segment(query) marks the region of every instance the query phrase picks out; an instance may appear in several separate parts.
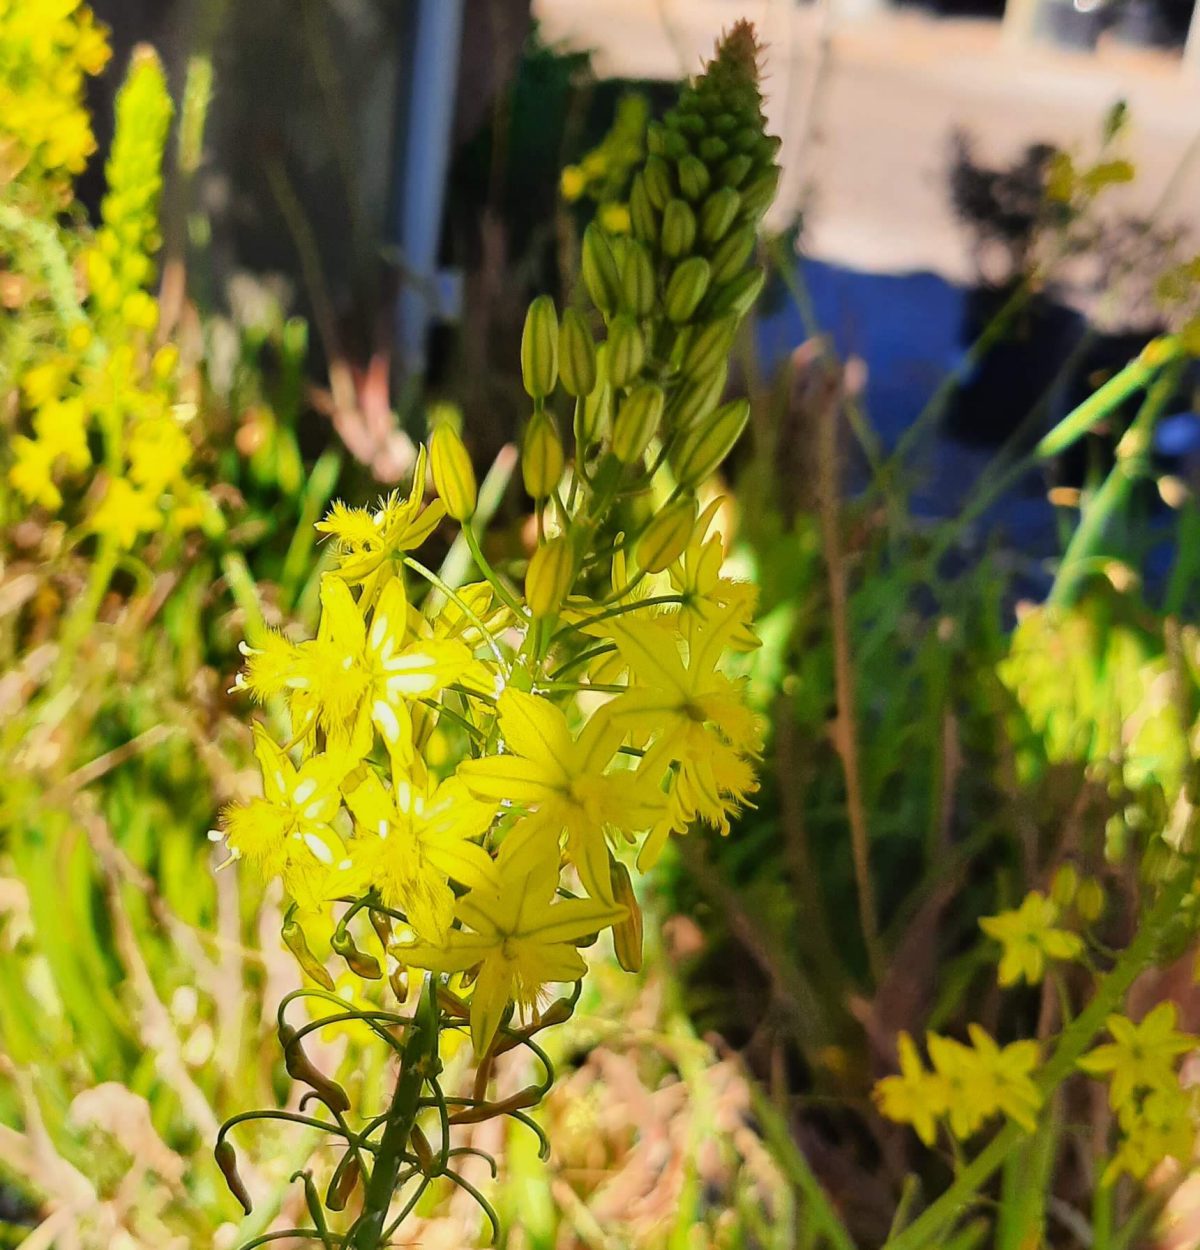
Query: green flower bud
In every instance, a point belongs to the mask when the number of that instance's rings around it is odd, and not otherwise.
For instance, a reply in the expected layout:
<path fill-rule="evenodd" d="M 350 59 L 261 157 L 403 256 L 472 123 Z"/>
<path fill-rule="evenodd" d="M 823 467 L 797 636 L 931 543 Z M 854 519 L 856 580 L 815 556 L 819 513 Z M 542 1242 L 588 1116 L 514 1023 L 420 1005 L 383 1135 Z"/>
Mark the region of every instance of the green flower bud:
<path fill-rule="evenodd" d="M 646 134 L 646 144 L 647 150 L 651 155 L 660 156 L 664 155 L 664 144 L 667 131 L 662 122 L 655 120 L 648 124 Z"/>
<path fill-rule="evenodd" d="M 576 397 L 590 394 L 595 385 L 597 372 L 596 361 L 596 347 L 585 319 L 577 309 L 569 308 L 564 311 L 559 330 L 559 365 L 560 381 L 569 395 Z"/>
<path fill-rule="evenodd" d="M 661 155 L 666 159 L 677 162 L 688 157 L 690 150 L 688 142 L 685 136 L 677 131 L 668 128 L 664 130 L 663 135 Z"/>
<path fill-rule="evenodd" d="M 529 307 L 525 321 L 521 344 L 521 364 L 523 383 L 528 394 L 537 401 L 554 391 L 558 372 L 558 322 L 553 299 L 546 294 L 535 298 Z"/>
<path fill-rule="evenodd" d="M 680 500 L 657 514 L 638 540 L 635 552 L 636 566 L 649 573 L 660 573 L 676 561 L 686 548 L 695 526 L 696 512 L 694 499 L 688 497 Z"/>
<path fill-rule="evenodd" d="M 477 483 L 471 459 L 461 439 L 452 426 L 443 421 L 436 426 L 430 439 L 430 460 L 435 489 L 445 505 L 447 515 L 461 523 L 468 521 L 475 511 L 477 503 Z"/>
<path fill-rule="evenodd" d="M 661 234 L 661 245 L 663 253 L 670 258 L 679 258 L 689 254 L 694 244 L 696 235 L 696 220 L 695 215 L 687 203 L 679 199 L 671 199 L 664 210 Z"/>
<path fill-rule="evenodd" d="M 551 495 L 561 479 L 565 462 L 563 447 L 552 416 L 541 408 L 534 412 L 526 428 L 522 449 L 521 461 L 522 477 L 526 491 L 534 499 L 540 501 Z"/>
<path fill-rule="evenodd" d="M 612 401 L 612 391 L 607 379 L 607 364 L 608 344 L 600 344 L 597 353 L 597 381 L 592 390 L 582 401 L 576 405 L 574 431 L 577 448 L 581 456 L 586 456 L 588 450 L 603 440 L 611 425 Z"/>
<path fill-rule="evenodd" d="M 736 189 L 744 182 L 753 168 L 754 163 L 751 157 L 742 152 L 729 158 L 719 167 L 718 178 L 721 184 Z"/>
<path fill-rule="evenodd" d="M 684 489 L 692 489 L 709 477 L 725 459 L 741 435 L 748 420 L 750 408 L 747 399 L 738 399 L 722 405 L 708 418 L 684 431 L 678 440 L 669 458 L 677 480 Z"/>
<path fill-rule="evenodd" d="M 623 401 L 618 409 L 613 425 L 612 448 L 614 455 L 624 464 L 633 464 L 641 459 L 660 425 L 665 405 L 665 396 L 661 386 L 646 382 L 635 387 Z"/>
<path fill-rule="evenodd" d="M 756 221 L 764 214 L 774 198 L 781 174 L 780 168 L 772 166 L 764 173 L 755 178 L 742 190 L 742 213 L 747 220 Z"/>
<path fill-rule="evenodd" d="M 755 268 L 738 275 L 730 281 L 714 288 L 707 310 L 710 315 L 715 316 L 730 314 L 741 318 L 747 313 L 759 296 L 766 279 L 765 271 Z"/>
<path fill-rule="evenodd" d="M 1104 889 L 1100 881 L 1094 877 L 1088 876 L 1080 882 L 1075 900 L 1076 911 L 1084 922 L 1090 924 L 1098 920 L 1103 913 L 1105 905 Z"/>
<path fill-rule="evenodd" d="M 716 135 L 708 135 L 697 145 L 697 154 L 706 165 L 714 165 L 730 153 L 727 142 L 722 138 Z"/>
<path fill-rule="evenodd" d="M 607 316 L 616 312 L 620 296 L 620 281 L 616 264 L 608 241 L 598 226 L 593 222 L 585 229 L 582 242 L 581 270 L 585 286 L 593 303 L 599 311 Z"/>
<path fill-rule="evenodd" d="M 622 308 L 627 312 L 637 317 L 647 317 L 653 309 L 656 293 L 656 281 L 653 261 L 647 247 L 632 240 L 626 251 L 621 268 Z"/>
<path fill-rule="evenodd" d="M 688 200 L 698 201 L 707 193 L 711 180 L 710 172 L 702 160 L 689 154 L 680 160 L 678 166 L 678 179 L 681 192 Z"/>
<path fill-rule="evenodd" d="M 643 921 L 641 909 L 636 899 L 630 875 L 625 865 L 610 857 L 610 878 L 615 901 L 626 908 L 626 917 L 612 927 L 614 952 L 622 969 L 635 974 L 640 971 L 643 963 Z"/>
<path fill-rule="evenodd" d="M 630 190 L 629 207 L 631 228 L 634 237 L 645 243 L 653 243 L 657 237 L 659 228 L 658 215 L 651 202 L 646 189 L 644 176 L 640 173 L 635 176 Z"/>
<path fill-rule="evenodd" d="M 645 338 L 636 321 L 625 313 L 613 318 L 609 330 L 607 363 L 610 383 L 616 387 L 626 386 L 638 375 L 644 362 L 646 346 Z"/>
<path fill-rule="evenodd" d="M 723 238 L 731 227 L 741 207 L 741 195 L 731 187 L 722 187 L 713 192 L 704 202 L 700 216 L 700 232 L 702 240 L 707 244 L 715 244 Z"/>
<path fill-rule="evenodd" d="M 574 556 L 571 544 L 566 535 L 560 535 L 540 545 L 530 558 L 525 581 L 525 600 L 534 619 L 541 619 L 555 614 L 569 592 L 574 572 Z"/>
<path fill-rule="evenodd" d="M 694 256 L 685 260 L 675 268 L 668 283 L 664 299 L 665 310 L 669 319 L 676 323 L 683 323 L 690 319 L 706 293 L 710 284 L 711 272 L 709 263 L 701 257 Z"/>
<path fill-rule="evenodd" d="M 726 316 L 696 328 L 685 350 L 681 366 L 682 372 L 690 378 L 708 374 L 726 358 L 732 346 L 740 320 L 733 316 Z"/>
<path fill-rule="evenodd" d="M 729 146 L 737 153 L 742 153 L 753 155 L 762 132 L 760 126 L 751 125 L 742 127 L 729 137 Z"/>
<path fill-rule="evenodd" d="M 718 285 L 737 276 L 745 266 L 753 253 L 756 241 L 756 231 L 754 225 L 746 225 L 732 232 L 718 245 L 711 258 L 712 280 Z"/>
<path fill-rule="evenodd" d="M 647 194 L 653 207 L 662 211 L 674 194 L 673 181 L 670 166 L 666 160 L 657 155 L 651 155 L 647 159 L 643 172 Z"/>
<path fill-rule="evenodd" d="M 715 410 L 721 399 L 728 379 L 728 361 L 723 357 L 711 371 L 688 381 L 680 387 L 672 398 L 666 414 L 667 421 L 673 431 L 684 430 L 702 420 Z"/>
<path fill-rule="evenodd" d="M 1070 907 L 1075 898 L 1080 882 L 1078 871 L 1072 863 L 1068 862 L 1060 866 L 1052 879 L 1050 891 L 1050 898 L 1061 909 L 1065 910 Z"/>

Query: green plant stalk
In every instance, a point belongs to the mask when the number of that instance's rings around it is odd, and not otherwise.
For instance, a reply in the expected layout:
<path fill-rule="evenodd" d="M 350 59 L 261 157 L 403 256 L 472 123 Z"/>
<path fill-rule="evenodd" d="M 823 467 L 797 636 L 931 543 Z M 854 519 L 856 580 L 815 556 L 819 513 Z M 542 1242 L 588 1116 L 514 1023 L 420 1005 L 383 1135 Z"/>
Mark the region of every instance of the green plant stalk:
<path fill-rule="evenodd" d="M 1137 415 L 1116 448 L 1116 462 L 1101 486 L 1084 508 L 1080 522 L 1069 542 L 1048 600 L 1051 605 L 1062 607 L 1071 603 L 1091 561 L 1096 554 L 1110 519 L 1123 507 L 1132 486 L 1147 466 L 1153 431 L 1173 393 L 1185 359 L 1179 355 L 1172 358 L 1171 364 L 1161 372 L 1150 387 Z"/>
<path fill-rule="evenodd" d="M 1164 336 L 1151 341 L 1136 358 L 1122 369 L 1061 421 L 1039 441 L 1034 450 L 1034 459 L 1047 459 L 1064 451 L 1089 432 L 1121 403 L 1138 390 L 1148 386 L 1165 366 L 1179 360 L 1184 354 L 1183 344 L 1176 336 Z"/>
<path fill-rule="evenodd" d="M 1068 1077 L 1103 1026 L 1106 1017 L 1119 1007 L 1137 976 L 1149 965 L 1164 931 L 1176 919 L 1181 902 L 1194 883 L 1194 865 L 1188 860 L 1166 887 L 1113 968 L 1103 978 L 1092 1000 L 1060 1037 L 1057 1048 L 1040 1075 L 1039 1084 L 1044 1095 L 1048 1096 Z M 962 1169 L 948 1189 L 908 1227 L 885 1243 L 884 1250 L 923 1250 L 940 1242 L 949 1228 L 1013 1151 L 1029 1140 L 1027 1132 L 1011 1121 Z"/>
<path fill-rule="evenodd" d="M 416 1121 L 422 1090 L 427 1079 L 436 1073 L 439 1013 L 436 1001 L 433 976 L 427 974 L 421 1004 L 416 1014 L 414 1025 L 405 1043 L 401 1066 L 384 1130 L 366 1188 L 362 1212 L 351 1233 L 347 1244 L 354 1250 L 379 1250 L 390 1206 L 401 1170 L 407 1161 L 406 1150 Z"/>

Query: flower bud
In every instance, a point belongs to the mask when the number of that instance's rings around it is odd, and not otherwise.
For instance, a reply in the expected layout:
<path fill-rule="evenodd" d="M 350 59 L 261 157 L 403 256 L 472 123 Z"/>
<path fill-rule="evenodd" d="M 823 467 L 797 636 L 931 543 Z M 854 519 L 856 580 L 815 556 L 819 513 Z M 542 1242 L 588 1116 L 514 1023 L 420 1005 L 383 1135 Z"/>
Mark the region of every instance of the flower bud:
<path fill-rule="evenodd" d="M 754 163 L 751 157 L 742 152 L 727 159 L 719 168 L 718 177 L 721 185 L 737 189 L 743 183 L 751 171 Z"/>
<path fill-rule="evenodd" d="M 738 440 L 748 420 L 750 408 L 747 399 L 738 399 L 722 405 L 708 418 L 683 432 L 671 454 L 670 461 L 678 483 L 686 489 L 693 488 L 710 476 L 724 460 Z"/>
<path fill-rule="evenodd" d="M 695 242 L 696 232 L 696 218 L 691 208 L 685 201 L 678 199 L 671 199 L 664 210 L 660 240 L 663 253 L 670 258 L 682 257 L 690 253 Z"/>
<path fill-rule="evenodd" d="M 628 385 L 639 373 L 644 362 L 646 345 L 644 335 L 634 319 L 626 314 L 621 314 L 613 319 L 609 329 L 608 350 L 607 358 L 609 379 L 613 386 L 620 387 Z"/>
<path fill-rule="evenodd" d="M 658 233 L 658 216 L 647 193 L 643 176 L 640 172 L 634 179 L 630 189 L 629 208 L 631 228 L 635 238 L 645 243 L 653 243 Z"/>
<path fill-rule="evenodd" d="M 664 299 L 665 311 L 672 322 L 681 323 L 688 321 L 694 313 L 709 286 L 711 274 L 709 263 L 703 257 L 693 256 L 685 260 L 675 268 L 668 283 Z"/>
<path fill-rule="evenodd" d="M 451 425 L 444 421 L 436 426 L 430 439 L 430 460 L 435 489 L 445 505 L 447 515 L 461 523 L 468 521 L 475 511 L 477 502 L 476 478 L 470 457 L 460 437 Z"/>
<path fill-rule="evenodd" d="M 308 1085 L 331 1110 L 343 1112 L 348 1111 L 351 1105 L 349 1098 L 340 1084 L 328 1077 L 315 1066 L 306 1054 L 300 1041 L 296 1040 L 297 1029 L 282 1020 L 278 1026 L 277 1033 L 284 1056 L 286 1072 L 294 1079 Z"/>
<path fill-rule="evenodd" d="M 620 282 L 616 264 L 608 241 L 599 227 L 593 223 L 585 229 L 582 242 L 581 269 L 584 284 L 594 305 L 604 314 L 610 315 L 616 311 L 620 295 Z"/>
<path fill-rule="evenodd" d="M 695 503 L 691 496 L 679 500 L 658 514 L 638 539 L 635 555 L 638 567 L 648 573 L 660 573 L 676 561 L 686 548 L 693 532 L 696 518 Z"/>
<path fill-rule="evenodd" d="M 733 224 L 741 207 L 742 197 L 737 191 L 729 187 L 721 187 L 713 192 L 703 203 L 700 216 L 700 232 L 702 240 L 707 244 L 715 244 L 723 238 Z"/>
<path fill-rule="evenodd" d="M 681 431 L 699 422 L 713 412 L 721 400 L 728 378 L 728 361 L 723 357 L 710 372 L 688 380 L 676 391 L 667 410 L 666 417 L 672 431 Z"/>
<path fill-rule="evenodd" d="M 661 156 L 651 155 L 647 159 L 643 172 L 647 194 L 653 207 L 662 211 L 674 193 L 672 176 L 669 164 Z"/>
<path fill-rule="evenodd" d="M 705 376 L 729 355 L 738 326 L 738 318 L 727 316 L 696 328 L 684 354 L 681 366 L 682 372 L 690 378 Z"/>
<path fill-rule="evenodd" d="M 570 590 L 574 572 L 574 554 L 569 538 L 565 535 L 560 535 L 540 545 L 530 558 L 525 581 L 525 600 L 535 620 L 549 617 L 557 611 Z"/>
<path fill-rule="evenodd" d="M 707 135 L 697 145 L 697 154 L 706 165 L 713 166 L 729 154 L 728 143 L 722 138 L 716 135 Z"/>
<path fill-rule="evenodd" d="M 640 972 L 643 961 L 643 916 L 635 895 L 630 875 L 625 865 L 610 857 L 610 876 L 613 896 L 616 902 L 626 908 L 626 917 L 612 927 L 614 952 L 622 969 L 631 973 Z"/>
<path fill-rule="evenodd" d="M 1050 897 L 1057 906 L 1062 910 L 1069 908 L 1074 901 L 1079 884 L 1079 875 L 1073 864 L 1066 862 L 1055 873 L 1051 883 Z"/>
<path fill-rule="evenodd" d="M 765 270 L 755 268 L 740 274 L 728 282 L 714 288 L 713 295 L 708 307 L 708 312 L 714 316 L 732 314 L 740 318 L 747 313 L 759 296 L 766 279 Z"/>
<path fill-rule="evenodd" d="M 622 309 L 636 317 L 647 317 L 653 309 L 656 292 L 656 282 L 653 262 L 648 249 L 634 240 L 627 249 L 621 266 Z"/>
<path fill-rule="evenodd" d="M 596 383 L 596 348 L 590 331 L 582 314 L 576 308 L 569 308 L 564 311 L 559 330 L 559 371 L 562 384 L 567 393 L 574 397 L 589 395 Z"/>
<path fill-rule="evenodd" d="M 612 391 L 607 379 L 607 362 L 608 344 L 601 344 L 597 352 L 597 381 L 591 392 L 576 407 L 574 431 L 578 453 L 585 456 L 590 448 L 602 441 L 611 425 L 612 402 Z"/>
<path fill-rule="evenodd" d="M 534 412 L 527 426 L 523 442 L 521 461 L 522 476 L 526 491 L 534 499 L 539 501 L 550 496 L 561 478 L 565 461 L 563 447 L 552 416 L 543 409 Z"/>
<path fill-rule="evenodd" d="M 1105 903 L 1104 891 L 1101 882 L 1094 877 L 1088 876 L 1080 882 L 1075 899 L 1075 908 L 1080 918 L 1086 923 L 1094 923 L 1103 914 Z"/>
<path fill-rule="evenodd" d="M 623 464 L 633 464 L 641 459 L 660 425 L 665 402 L 664 391 L 657 384 L 645 382 L 635 387 L 620 405 L 613 426 L 612 451 Z"/>
<path fill-rule="evenodd" d="M 716 285 L 728 281 L 738 275 L 752 255 L 756 240 L 756 231 L 754 225 L 745 225 L 727 235 L 717 247 L 711 258 L 712 280 Z"/>
<path fill-rule="evenodd" d="M 781 173 L 779 167 L 772 166 L 766 172 L 753 179 L 741 192 L 743 214 L 748 220 L 755 221 L 763 215 L 771 203 L 777 190 Z"/>
<path fill-rule="evenodd" d="M 689 201 L 699 201 L 708 190 L 711 180 L 711 175 L 706 165 L 698 157 L 688 154 L 679 161 L 677 173 L 681 192 Z"/>
<path fill-rule="evenodd" d="M 546 294 L 535 298 L 530 305 L 525 320 L 521 344 L 521 365 L 523 384 L 528 394 L 537 401 L 554 391 L 558 372 L 558 322 L 553 299 Z"/>

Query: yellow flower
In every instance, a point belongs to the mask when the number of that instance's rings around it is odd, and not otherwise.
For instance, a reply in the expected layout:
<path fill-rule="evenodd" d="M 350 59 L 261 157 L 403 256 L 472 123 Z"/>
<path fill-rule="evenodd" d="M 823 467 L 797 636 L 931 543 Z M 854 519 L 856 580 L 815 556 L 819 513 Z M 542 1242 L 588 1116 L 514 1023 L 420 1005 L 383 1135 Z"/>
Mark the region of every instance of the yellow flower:
<path fill-rule="evenodd" d="M 1078 1067 L 1092 1075 L 1110 1074 L 1110 1103 L 1114 1110 L 1129 1106 L 1140 1089 L 1171 1088 L 1176 1082 L 1175 1070 L 1177 1058 L 1197 1047 L 1198 1039 L 1175 1030 L 1176 1010 L 1174 1003 L 1166 1002 L 1155 1007 L 1136 1025 L 1124 1015 L 1112 1014 L 1106 1021 L 1106 1027 L 1114 1041 L 1098 1046 L 1079 1060 Z"/>
<path fill-rule="evenodd" d="M 433 696 L 470 673 L 477 663 L 464 643 L 443 639 L 405 641 L 409 612 L 402 581 L 394 577 L 381 592 L 368 625 L 346 581 L 332 573 L 323 578 L 321 592 L 322 613 L 316 639 L 294 645 L 278 635 L 268 635 L 259 648 L 243 648 L 249 662 L 239 684 L 260 700 L 283 693 L 289 697 L 295 732 L 310 734 L 319 727 L 331 745 L 359 760 L 370 751 L 375 726 L 397 765 L 405 765 L 412 759 L 413 735 L 410 703 Z"/>
<path fill-rule="evenodd" d="M 1123 1134 L 1120 1144 L 1102 1175 L 1101 1185 L 1112 1185 L 1124 1171 L 1137 1180 L 1142 1180 L 1169 1158 L 1186 1165 L 1194 1156 L 1196 1144 L 1196 1125 L 1194 1099 L 1190 1091 L 1174 1084 L 1150 1092 L 1137 1108 L 1132 1107 L 1121 1117 Z"/>
<path fill-rule="evenodd" d="M 626 731 L 652 735 L 655 744 L 647 751 L 639 771 L 660 776 L 671 763 L 679 764 L 672 786 L 679 824 L 701 819 L 727 834 L 730 817 L 746 803 L 756 784 L 748 761 L 762 748 L 759 720 L 746 705 L 741 687 L 716 669 L 724 648 L 741 622 L 731 610 L 693 628 L 685 664 L 673 639 L 665 639 L 660 627 L 649 621 L 619 619 L 613 623 L 611 633 L 637 684 L 614 700 L 610 708 L 614 723 Z"/>
<path fill-rule="evenodd" d="M 245 858 L 266 877 L 282 876 L 288 893 L 306 910 L 320 905 L 331 893 L 328 887 L 335 871 L 345 868 L 345 846 L 332 824 L 342 803 L 339 788 L 348 761 L 336 755 L 315 756 L 297 769 L 284 751 L 277 746 L 259 724 L 254 725 L 255 753 L 262 771 L 264 797 L 228 807 L 222 814 L 223 831 L 233 859 Z"/>
<path fill-rule="evenodd" d="M 8 476 L 10 483 L 28 503 L 39 505 L 53 512 L 62 506 L 62 496 L 53 476 L 54 463 L 57 457 L 53 447 L 22 435 L 13 435 L 11 442 L 14 454 L 14 463 L 9 467 Z"/>
<path fill-rule="evenodd" d="M 624 918 L 626 908 L 594 899 L 576 899 L 554 902 L 558 880 L 557 863 L 539 865 L 533 872 L 517 874 L 512 864 L 500 863 L 501 876 L 494 888 L 472 890 L 457 902 L 457 916 L 466 928 L 450 930 L 445 945 L 420 943 L 395 947 L 396 955 L 407 964 L 447 974 L 478 968 L 470 1005 L 471 1038 L 478 1058 L 488 1051 L 510 1002 L 528 1012 L 534 1009 L 546 983 L 576 981 L 586 974 L 586 965 L 574 944 Z"/>
<path fill-rule="evenodd" d="M 317 530 L 333 537 L 340 576 L 352 584 L 364 581 L 398 553 L 419 547 L 432 532 L 445 514 L 444 504 L 439 499 L 424 507 L 423 498 L 426 475 L 427 452 L 423 445 L 419 450 L 410 493 L 406 499 L 396 490 L 385 498 L 373 512 L 362 508 L 351 508 L 340 502 L 335 502 L 326 518 L 316 525 Z"/>
<path fill-rule="evenodd" d="M 397 775 L 390 793 L 374 771 L 369 769 L 357 784 L 345 790 L 346 802 L 354 818 L 357 835 L 349 847 L 352 863 L 365 882 L 378 890 L 384 905 L 402 910 L 418 938 L 442 945 L 453 921 L 455 898 L 449 879 L 473 889 L 494 886 L 498 878 L 494 863 L 486 851 L 471 840 L 485 833 L 495 815 L 495 805 L 478 802 L 454 778 L 440 785 L 419 786 Z"/>
<path fill-rule="evenodd" d="M 981 1066 L 973 1049 L 954 1039 L 931 1033 L 927 1035 L 927 1048 L 932 1066 L 945 1083 L 949 1129 L 957 1139 L 964 1140 L 973 1135 L 996 1110 L 991 1098 L 992 1091 L 979 1079 Z"/>
<path fill-rule="evenodd" d="M 1030 1076 L 1039 1059 L 1039 1047 L 1035 1040 L 1021 1040 L 1000 1048 L 981 1026 L 973 1023 L 967 1026 L 976 1059 L 975 1074 L 981 1086 L 979 1093 L 981 1103 L 986 1101 L 994 1110 L 1007 1116 L 1027 1131 L 1032 1133 L 1036 1127 L 1037 1114 L 1042 1104 L 1042 1096 Z"/>
<path fill-rule="evenodd" d="M 631 770 L 605 771 L 624 733 L 613 725 L 603 710 L 593 714 L 577 740 L 572 736 L 564 713 L 546 699 L 509 688 L 499 697 L 499 725 L 510 753 L 462 763 L 457 773 L 475 796 L 492 801 L 508 800 L 528 810 L 502 843 L 501 858 L 526 868 L 546 857 L 546 845 L 566 831 L 566 851 L 589 895 L 610 904 L 613 900 L 607 836 L 613 829 L 633 836 L 652 825 L 661 807 L 661 795 L 646 788 L 644 777 Z"/>
<path fill-rule="evenodd" d="M 908 1033 L 901 1031 L 897 1040 L 900 1073 L 877 1081 L 873 1091 L 873 1097 L 882 1114 L 897 1123 L 909 1123 L 926 1146 L 932 1146 L 936 1138 L 937 1120 L 949 1110 L 949 1092 L 944 1078 L 924 1068 L 915 1044 Z"/>
<path fill-rule="evenodd" d="M 148 492 L 137 488 L 124 478 L 117 478 L 109 482 L 103 498 L 91 518 L 91 525 L 95 532 L 113 536 L 122 548 L 128 549 L 133 547 L 142 533 L 153 532 L 162 527 L 164 514 L 157 498 Z"/>
<path fill-rule="evenodd" d="M 984 933 L 1001 943 L 1003 949 L 997 977 L 1001 986 L 1010 986 L 1022 979 L 1031 984 L 1038 984 L 1044 978 L 1047 960 L 1069 960 L 1077 958 L 1084 949 L 1082 939 L 1074 933 L 1055 927 L 1059 914 L 1056 904 L 1038 891 L 1032 891 L 1026 897 L 1019 908 L 982 918 L 979 923 Z"/>

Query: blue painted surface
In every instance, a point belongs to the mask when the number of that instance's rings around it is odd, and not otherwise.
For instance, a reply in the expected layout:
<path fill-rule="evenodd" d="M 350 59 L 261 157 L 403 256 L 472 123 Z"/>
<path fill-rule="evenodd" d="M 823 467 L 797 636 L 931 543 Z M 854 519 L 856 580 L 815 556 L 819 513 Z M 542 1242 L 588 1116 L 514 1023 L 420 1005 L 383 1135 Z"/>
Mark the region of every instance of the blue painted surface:
<path fill-rule="evenodd" d="M 961 366 L 970 343 L 965 341 L 968 292 L 933 274 L 882 275 L 858 272 L 807 259 L 800 262 L 818 322 L 831 337 L 840 356 L 859 355 L 867 364 L 867 382 L 863 400 L 869 419 L 886 447 L 892 447 L 918 416 L 939 384 Z M 995 452 L 993 447 L 972 445 L 941 433 L 926 440 L 917 469 L 919 482 L 911 501 L 918 516 L 946 518 L 958 515 Z M 1055 518 L 1040 475 L 1033 474 L 1010 490 L 978 522 L 973 535 L 982 541 L 999 534 L 1006 544 L 1035 563 L 1056 554 Z M 766 367 L 777 368 L 806 336 L 799 313 L 789 298 L 760 317 L 757 345 Z M 1030 574 L 1040 580 L 1036 566 Z"/>

